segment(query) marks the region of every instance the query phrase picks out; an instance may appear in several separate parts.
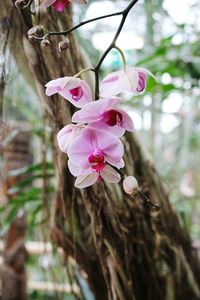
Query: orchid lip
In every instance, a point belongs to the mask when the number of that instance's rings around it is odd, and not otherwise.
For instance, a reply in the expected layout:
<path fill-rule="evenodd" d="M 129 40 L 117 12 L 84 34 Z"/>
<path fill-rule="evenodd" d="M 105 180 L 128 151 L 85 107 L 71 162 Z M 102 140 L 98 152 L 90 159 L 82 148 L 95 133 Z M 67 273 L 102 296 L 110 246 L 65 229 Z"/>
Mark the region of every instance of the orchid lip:
<path fill-rule="evenodd" d="M 144 73 L 142 72 L 138 72 L 139 76 L 139 78 L 138 85 L 136 90 L 138 91 L 136 92 L 142 92 L 145 88 L 145 83 L 146 77 Z"/>
<path fill-rule="evenodd" d="M 103 113 L 102 116 L 106 124 L 112 127 L 116 125 L 118 125 L 122 126 L 123 124 L 123 116 L 119 111 L 112 109 L 110 110 L 109 110 Z"/>
<path fill-rule="evenodd" d="M 95 150 L 94 152 L 89 155 L 88 160 L 88 161 L 91 165 L 91 167 L 94 172 L 98 172 L 102 171 L 105 166 L 105 161 L 104 163 L 105 159 L 104 156 L 101 150 L 97 149 L 99 150 Z"/>
<path fill-rule="evenodd" d="M 69 92 L 72 96 L 72 99 L 76 101 L 78 101 L 82 98 L 83 94 L 83 91 L 81 87 L 79 86 L 75 88 L 69 90 Z"/>
<path fill-rule="evenodd" d="M 53 4 L 53 6 L 57 12 L 61 12 L 64 11 L 65 7 L 67 7 L 70 3 L 70 1 L 66 0 L 56 0 Z"/>
<path fill-rule="evenodd" d="M 106 165 L 105 163 L 98 163 L 98 164 L 91 166 L 92 170 L 93 171 L 99 173 L 103 170 Z"/>

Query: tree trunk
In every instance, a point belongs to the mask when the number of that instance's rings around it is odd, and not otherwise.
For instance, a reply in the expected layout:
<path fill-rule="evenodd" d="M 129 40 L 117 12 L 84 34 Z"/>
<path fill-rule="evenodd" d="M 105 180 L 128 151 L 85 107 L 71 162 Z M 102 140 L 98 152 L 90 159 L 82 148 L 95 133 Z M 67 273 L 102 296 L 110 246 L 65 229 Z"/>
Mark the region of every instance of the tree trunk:
<path fill-rule="evenodd" d="M 73 75 L 82 69 L 84 65 L 80 52 L 80 48 L 72 35 L 69 36 L 70 42 L 70 48 L 68 52 L 61 55 L 57 50 L 57 44 L 60 38 L 54 37 L 50 48 L 42 50 L 38 43 L 30 43 L 26 37 L 26 32 L 33 24 L 29 14 L 12 7 L 12 1 L 8 0 L 1 10 L 0 14 L 9 17 L 10 37 L 14 37 L 15 41 L 14 48 L 11 39 L 9 45 L 21 71 L 29 80 L 35 88 L 43 105 L 48 113 L 54 136 L 54 158 L 58 187 L 56 195 L 54 210 L 55 216 L 52 237 L 65 251 L 66 257 L 73 256 L 80 268 L 87 274 L 87 279 L 96 299 L 123 300 L 133 299 L 144 300 L 175 300 L 200 299 L 200 267 L 188 235 L 182 227 L 176 214 L 170 205 L 167 193 L 164 189 L 153 164 L 144 153 L 138 139 L 133 134 L 126 134 L 124 138 L 126 170 L 127 174 L 136 176 L 144 192 L 152 202 L 159 203 L 161 207 L 160 211 L 155 211 L 138 197 L 132 198 L 124 193 L 121 185 L 117 186 L 104 183 L 80 191 L 73 187 L 74 179 L 70 174 L 67 167 L 67 158 L 58 149 L 55 138 L 59 129 L 69 123 L 73 109 L 71 105 L 57 95 L 50 98 L 44 95 L 44 84 L 50 80 L 65 75 Z M 64 14 L 56 14 L 50 8 L 45 20 L 49 30 L 58 30 L 71 27 L 71 11 Z M 72 229 L 76 223 L 76 232 Z"/>

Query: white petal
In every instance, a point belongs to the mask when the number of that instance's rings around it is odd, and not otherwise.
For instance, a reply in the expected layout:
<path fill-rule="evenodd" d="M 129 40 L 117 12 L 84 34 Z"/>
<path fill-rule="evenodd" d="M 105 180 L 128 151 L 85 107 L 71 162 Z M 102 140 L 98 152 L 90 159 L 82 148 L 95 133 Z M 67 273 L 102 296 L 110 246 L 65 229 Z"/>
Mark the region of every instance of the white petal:
<path fill-rule="evenodd" d="M 56 0 L 43 0 L 41 4 L 41 6 L 46 7 L 48 7 L 52 5 Z"/>
<path fill-rule="evenodd" d="M 97 181 L 99 175 L 98 173 L 94 173 L 92 174 L 86 175 L 82 175 L 78 176 L 75 182 L 75 187 L 79 188 L 82 189 L 80 188 L 85 188 L 92 185 L 93 184 Z"/>
<path fill-rule="evenodd" d="M 112 183 L 118 183 L 120 181 L 121 177 L 119 173 L 113 168 L 109 165 L 106 165 L 102 171 L 101 170 L 100 174 L 104 180 L 105 180 Z"/>
<path fill-rule="evenodd" d="M 73 3 L 82 4 L 86 4 L 89 2 L 86 0 L 69 0 Z"/>
<path fill-rule="evenodd" d="M 87 168 L 87 169 L 80 168 L 80 166 L 78 166 L 71 162 L 71 160 L 68 160 L 68 166 L 69 170 L 73 176 L 77 177 L 81 175 L 88 175 L 92 173 L 93 175 L 93 172 L 91 168 Z"/>

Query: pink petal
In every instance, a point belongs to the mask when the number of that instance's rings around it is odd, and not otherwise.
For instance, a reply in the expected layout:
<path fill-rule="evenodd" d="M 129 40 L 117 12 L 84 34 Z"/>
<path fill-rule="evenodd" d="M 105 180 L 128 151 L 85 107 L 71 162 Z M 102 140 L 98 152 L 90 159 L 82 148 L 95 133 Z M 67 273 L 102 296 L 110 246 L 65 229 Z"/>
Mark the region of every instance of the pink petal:
<path fill-rule="evenodd" d="M 112 158 L 113 157 L 108 157 L 106 160 L 108 164 L 109 164 L 118 168 L 120 168 L 124 167 L 124 161 L 121 159 L 120 161 Z"/>
<path fill-rule="evenodd" d="M 76 138 L 68 148 L 68 154 L 69 158 L 75 165 L 79 164 L 81 168 L 89 168 L 90 166 L 88 159 L 89 155 L 93 153 L 93 152 L 100 149 L 103 153 L 106 161 L 118 167 L 119 162 L 120 162 L 124 152 L 123 146 L 121 142 L 117 137 L 113 135 L 108 132 L 101 130 L 95 130 L 90 128 L 86 128 L 82 130 L 81 135 Z"/>
<path fill-rule="evenodd" d="M 77 164 L 82 168 L 88 169 L 91 166 L 88 160 L 89 155 L 96 149 L 97 149 L 97 144 L 95 132 L 90 130 L 89 132 L 87 128 L 82 130 L 82 134 L 74 140 L 71 144 L 68 149 L 68 154 L 69 158 L 72 162 L 73 163 L 77 165 Z"/>
<path fill-rule="evenodd" d="M 72 124 L 71 124 L 69 125 L 68 125 L 63 128 L 58 132 L 57 137 L 58 147 L 59 145 L 60 150 L 66 153 L 67 153 L 67 150 L 70 144 L 72 139 L 71 137 L 73 129 L 76 126 Z"/>
<path fill-rule="evenodd" d="M 127 75 L 124 71 L 116 71 L 118 72 L 114 72 L 106 76 L 102 81 L 100 85 L 100 95 L 103 97 L 108 97 L 115 96 L 126 90 L 128 90 L 128 92 L 131 88 L 128 76 Z"/>
<path fill-rule="evenodd" d="M 112 183 L 118 183 L 120 181 L 121 177 L 119 173 L 114 169 L 111 166 L 107 165 L 106 165 L 102 171 L 101 170 L 100 174 L 104 180 L 105 180 Z"/>
<path fill-rule="evenodd" d="M 129 68 L 128 70 L 127 68 L 127 73 L 130 79 L 131 85 L 131 92 L 135 94 L 136 95 L 140 94 L 145 91 L 146 86 L 147 76 L 151 76 L 155 79 L 156 79 L 154 75 L 148 70 L 144 68 Z"/>
<path fill-rule="evenodd" d="M 94 128 L 105 130 L 112 133 L 118 137 L 122 136 L 126 130 L 133 131 L 133 124 L 132 120 L 127 113 L 117 108 L 116 105 L 123 101 L 119 98 L 109 98 L 91 102 L 87 104 L 79 111 L 75 113 L 72 117 L 72 122 L 78 122 L 89 123 L 89 127 Z"/>
<path fill-rule="evenodd" d="M 146 84 L 146 80 L 145 76 L 149 75 L 155 78 L 153 74 L 151 72 L 144 68 L 129 68 L 125 71 L 127 72 L 121 71 L 114 72 L 106 76 L 103 80 L 100 85 L 100 95 L 103 97 L 109 97 L 117 95 L 122 92 L 126 91 L 131 92 L 137 95 L 144 91 Z"/>
<path fill-rule="evenodd" d="M 134 129 L 134 125 L 132 120 L 130 116 L 124 111 L 120 109 L 116 109 L 123 115 L 123 120 L 124 120 L 123 124 L 123 128 L 128 131 L 133 131 Z"/>
<path fill-rule="evenodd" d="M 78 176 L 81 174 L 81 170 L 80 167 L 72 163 L 70 159 L 68 161 L 68 166 L 69 170 L 73 176 L 77 177 Z"/>
<path fill-rule="evenodd" d="M 57 135 L 57 139 L 58 145 L 61 151 L 62 151 L 65 153 L 67 153 L 68 148 L 72 141 L 79 135 L 80 135 L 81 131 L 84 127 L 85 126 L 79 125 L 69 124 L 60 130 Z"/>
<path fill-rule="evenodd" d="M 92 174 L 86 175 L 82 175 L 78 176 L 75 182 L 75 187 L 79 188 L 82 189 L 80 188 L 85 188 L 92 185 L 93 184 L 98 180 L 99 175 L 98 173 L 94 173 Z"/>
<path fill-rule="evenodd" d="M 90 88 L 88 84 L 84 81 L 79 78 L 73 77 L 63 77 L 51 81 L 46 84 L 46 95 L 50 96 L 56 93 L 58 93 L 73 104 L 73 105 L 77 107 L 81 107 L 92 100 L 92 93 Z"/>
<path fill-rule="evenodd" d="M 41 4 L 41 6 L 46 7 L 48 7 L 52 5 L 56 0 L 43 0 Z"/>
<path fill-rule="evenodd" d="M 70 2 L 80 4 L 86 4 L 89 2 L 86 0 L 69 0 Z"/>
<path fill-rule="evenodd" d="M 147 75 L 148 76 L 150 76 L 154 78 L 154 80 L 158 80 L 156 78 L 152 73 L 152 71 L 151 73 L 148 69 L 140 67 L 132 67 L 134 68 L 129 68 L 130 72 L 132 70 L 139 72 L 141 72 Z"/>
<path fill-rule="evenodd" d="M 100 130 L 104 130 L 111 133 L 116 136 L 119 137 L 120 137 L 125 133 L 125 129 L 122 127 L 118 125 L 112 126 L 107 125 L 104 121 L 105 120 L 98 120 L 100 121 L 90 123 L 88 126 L 88 128 L 95 128 Z"/>
<path fill-rule="evenodd" d="M 47 87 L 46 90 L 46 92 L 45 92 L 47 96 L 51 96 L 57 93 L 58 93 L 58 88 L 56 87 Z"/>
<path fill-rule="evenodd" d="M 67 83 L 70 77 L 60 77 L 62 78 L 58 78 L 50 81 L 44 86 L 47 87 L 61 87 L 61 88 L 65 86 Z"/>
<path fill-rule="evenodd" d="M 122 158 L 121 161 L 118 163 L 117 168 L 123 168 L 125 165 L 124 160 Z"/>
<path fill-rule="evenodd" d="M 72 76 L 65 87 L 64 87 L 60 93 L 64 98 L 71 102 L 74 106 L 78 107 L 82 107 L 83 106 L 87 103 L 91 101 L 92 101 L 93 98 L 91 90 L 88 84 L 84 81 L 78 78 L 73 77 Z M 78 101 L 75 99 L 74 98 L 73 93 L 69 92 L 76 88 L 78 88 L 82 90 L 82 95 Z"/>
<path fill-rule="evenodd" d="M 103 130 L 96 130 L 96 135 L 98 148 L 102 150 L 104 154 L 105 158 L 105 160 L 115 166 L 117 166 L 123 155 L 124 151 L 123 145 L 122 143 L 117 137 L 110 133 Z"/>
<path fill-rule="evenodd" d="M 61 77 L 63 78 L 59 78 L 54 80 L 49 81 L 45 86 L 46 88 L 46 95 L 49 96 L 50 96 L 56 93 L 61 92 L 59 91 L 63 88 L 62 87 L 66 85 L 68 80 L 69 80 L 69 77 Z"/>
<path fill-rule="evenodd" d="M 72 122 L 79 122 L 88 123 L 98 121 L 100 118 L 101 120 L 101 114 L 105 112 L 109 107 L 112 107 L 118 104 L 122 101 L 120 98 L 114 97 L 116 98 L 112 98 L 102 99 L 85 104 L 81 110 L 75 113 L 72 117 Z"/>
<path fill-rule="evenodd" d="M 68 165 L 69 171 L 70 171 L 72 175 L 76 177 L 82 175 L 87 175 L 93 173 L 92 169 L 91 168 L 85 169 L 81 169 L 80 166 L 78 166 L 74 164 L 73 164 L 71 160 L 68 160 Z"/>

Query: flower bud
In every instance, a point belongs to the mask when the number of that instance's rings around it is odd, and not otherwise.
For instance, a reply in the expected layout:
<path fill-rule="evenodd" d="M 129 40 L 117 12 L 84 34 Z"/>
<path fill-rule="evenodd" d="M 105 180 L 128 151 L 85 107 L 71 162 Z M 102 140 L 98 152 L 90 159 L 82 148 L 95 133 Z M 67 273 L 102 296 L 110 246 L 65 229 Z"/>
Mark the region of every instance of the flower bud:
<path fill-rule="evenodd" d="M 35 36 L 33 35 L 29 35 L 28 37 L 29 41 L 34 41 L 35 40 Z"/>
<path fill-rule="evenodd" d="M 16 1 L 15 2 L 15 6 L 21 8 L 26 5 L 26 1 L 24 0 L 18 0 Z"/>
<path fill-rule="evenodd" d="M 43 40 L 42 40 L 40 44 L 41 46 L 41 47 L 45 48 L 49 46 L 50 44 L 49 40 L 45 39 Z"/>
<path fill-rule="evenodd" d="M 123 188 L 126 193 L 132 195 L 136 195 L 138 193 L 139 189 L 138 183 L 135 177 L 131 176 L 128 176 L 124 179 L 123 184 Z"/>
<path fill-rule="evenodd" d="M 29 38 L 32 36 L 38 36 L 43 35 L 44 31 L 44 29 L 42 25 L 38 25 L 36 26 L 35 26 L 29 29 L 27 33 Z"/>
<path fill-rule="evenodd" d="M 68 38 L 66 38 L 66 39 L 60 42 L 59 41 L 58 48 L 59 52 L 61 52 L 68 49 L 69 47 L 69 43 L 70 43 Z"/>

